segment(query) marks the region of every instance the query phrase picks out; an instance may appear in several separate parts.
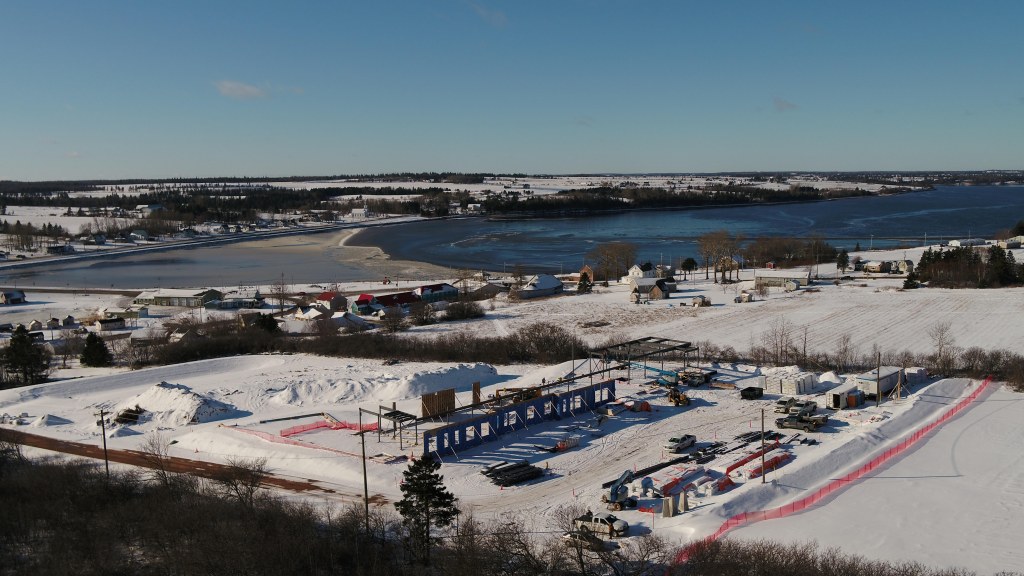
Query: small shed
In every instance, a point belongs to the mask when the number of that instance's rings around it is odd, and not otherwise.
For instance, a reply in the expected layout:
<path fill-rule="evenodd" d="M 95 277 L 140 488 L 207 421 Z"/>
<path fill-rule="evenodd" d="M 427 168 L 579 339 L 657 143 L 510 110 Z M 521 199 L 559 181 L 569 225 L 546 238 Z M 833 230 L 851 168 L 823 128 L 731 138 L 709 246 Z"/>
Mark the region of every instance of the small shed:
<path fill-rule="evenodd" d="M 126 325 L 124 318 L 113 317 L 111 318 L 106 318 L 95 320 L 94 327 L 99 331 L 107 331 L 125 329 Z"/>

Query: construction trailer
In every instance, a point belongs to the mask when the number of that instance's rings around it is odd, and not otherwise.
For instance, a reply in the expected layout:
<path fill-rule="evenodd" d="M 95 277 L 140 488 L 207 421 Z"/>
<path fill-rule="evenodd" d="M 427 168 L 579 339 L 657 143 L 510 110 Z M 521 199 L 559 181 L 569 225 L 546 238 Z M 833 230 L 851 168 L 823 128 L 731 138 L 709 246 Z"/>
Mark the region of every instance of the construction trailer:
<path fill-rule="evenodd" d="M 881 396 L 886 396 L 896 388 L 902 377 L 902 368 L 891 366 L 880 366 L 882 367 L 857 375 L 855 378 L 858 388 L 867 396 L 873 398 L 877 398 Z"/>
<path fill-rule="evenodd" d="M 827 408 L 836 410 L 856 407 L 859 403 L 859 399 L 863 394 L 860 390 L 856 381 L 847 381 L 847 382 L 825 393 L 825 404 Z"/>

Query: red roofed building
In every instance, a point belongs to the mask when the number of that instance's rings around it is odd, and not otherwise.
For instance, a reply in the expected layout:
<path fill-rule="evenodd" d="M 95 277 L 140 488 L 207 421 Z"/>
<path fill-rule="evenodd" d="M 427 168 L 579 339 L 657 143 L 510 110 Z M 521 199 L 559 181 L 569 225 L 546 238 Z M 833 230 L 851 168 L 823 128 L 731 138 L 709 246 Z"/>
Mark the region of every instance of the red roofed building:
<path fill-rule="evenodd" d="M 344 296 L 332 291 L 325 291 L 318 295 L 316 298 L 315 304 L 319 305 L 329 310 L 334 311 L 341 309 L 345 309 L 347 306 L 347 300 Z"/>

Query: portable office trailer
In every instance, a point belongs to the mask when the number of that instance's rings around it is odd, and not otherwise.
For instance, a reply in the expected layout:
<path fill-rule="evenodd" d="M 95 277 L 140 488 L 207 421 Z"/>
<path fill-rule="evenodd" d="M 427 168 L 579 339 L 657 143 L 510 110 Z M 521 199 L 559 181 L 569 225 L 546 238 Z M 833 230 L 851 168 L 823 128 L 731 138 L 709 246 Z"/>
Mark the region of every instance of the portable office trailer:
<path fill-rule="evenodd" d="M 864 394 L 869 396 L 882 395 L 888 395 L 891 391 L 895 389 L 901 376 L 902 371 L 899 367 L 889 366 L 883 366 L 879 369 L 872 370 L 856 376 L 857 386 Z"/>
<path fill-rule="evenodd" d="M 826 400 L 826 407 L 837 410 L 849 407 L 848 402 L 849 396 L 859 390 L 857 381 L 847 381 L 847 382 L 829 391 L 825 394 Z"/>
<path fill-rule="evenodd" d="M 928 377 L 927 370 L 922 367 L 909 367 L 904 370 L 907 384 L 914 385 L 922 383 L 926 381 Z"/>

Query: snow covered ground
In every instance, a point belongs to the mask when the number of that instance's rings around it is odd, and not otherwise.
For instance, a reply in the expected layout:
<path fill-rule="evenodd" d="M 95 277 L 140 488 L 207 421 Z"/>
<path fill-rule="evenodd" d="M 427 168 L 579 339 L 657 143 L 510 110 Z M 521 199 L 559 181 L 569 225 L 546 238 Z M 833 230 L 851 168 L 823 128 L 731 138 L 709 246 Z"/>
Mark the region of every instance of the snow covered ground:
<path fill-rule="evenodd" d="M 399 363 L 302 355 L 269 355 L 211 360 L 133 371 L 72 368 L 55 372 L 58 382 L 0 392 L 0 411 L 22 420 L 21 429 L 46 436 L 98 444 L 102 441 L 94 413 L 138 406 L 146 410 L 138 424 L 114 426 L 107 434 L 111 448 L 137 449 L 153 431 L 172 441 L 171 455 L 222 462 L 229 458 L 266 456 L 274 475 L 312 479 L 326 491 L 314 498 L 358 500 L 363 492 L 358 439 L 350 429 L 321 428 L 283 438 L 282 429 L 325 421 L 322 412 L 341 422 L 358 423 L 360 409 L 396 408 L 419 415 L 421 393 L 455 387 L 459 405 L 469 404 L 472 382 L 481 382 L 485 396 L 498 387 L 528 387 L 588 366 L 491 366 L 483 364 Z M 746 348 L 781 318 L 808 334 L 809 348 L 831 349 L 840 335 L 849 334 L 862 353 L 876 343 L 884 349 L 929 351 L 928 328 L 949 320 L 956 345 L 1014 349 L 1024 335 L 1019 319 L 1023 290 L 899 290 L 902 279 L 881 277 L 815 285 L 816 291 L 773 292 L 766 301 L 733 304 L 733 284 L 726 289 L 704 281 L 686 283 L 673 298 L 648 305 L 630 304 L 623 284 L 597 289 L 594 294 L 520 302 L 497 301 L 484 319 L 412 329 L 407 337 L 454 330 L 503 335 L 540 319 L 571 328 L 593 345 L 612 337 L 658 336 Z M 895 463 L 804 513 L 737 529 L 731 536 L 802 540 L 810 538 L 872 557 L 918 561 L 936 566 L 960 565 L 983 572 L 1024 569 L 1024 560 L 1014 539 L 1024 528 L 1019 512 L 1024 506 L 1024 458 L 1019 456 L 1022 397 L 997 388 Z M 694 402 L 687 408 L 672 407 L 661 392 L 649 393 L 636 370 L 631 381 L 618 383 L 618 395 L 650 402 L 652 412 L 621 412 L 590 433 L 596 415 L 582 413 L 575 419 L 540 424 L 443 459 L 446 482 L 464 506 L 485 517 L 522 511 L 538 531 L 554 531 L 555 511 L 568 504 L 600 510 L 601 485 L 623 471 L 662 462 L 664 440 L 678 433 L 696 434 L 700 446 L 759 429 L 761 414 L 778 397 L 767 393 L 763 400 L 742 401 L 735 391 L 705 387 L 687 390 Z M 635 535 L 651 530 L 680 544 L 712 533 L 732 514 L 787 504 L 861 465 L 939 415 L 979 383 L 952 378 L 913 388 L 904 400 L 835 413 L 815 445 L 795 443 L 788 448 L 795 458 L 766 477 L 747 480 L 721 494 L 693 495 L 691 511 L 668 519 L 637 511 L 621 511 Z M 95 313 L 103 306 L 123 305 L 130 296 L 98 293 L 29 292 L 29 304 L 2 309 L 3 323 Z M 488 463 L 524 458 L 550 471 L 542 480 L 501 490 L 477 472 Z M 383 456 L 368 463 L 370 494 L 396 500 L 404 463 L 386 463 Z M 368 455 L 407 456 L 421 452 L 412 437 L 366 434 Z M 568 433 L 581 436 L 580 447 L 554 454 L 533 449 Z M 740 381 L 764 373 L 754 366 L 718 365 L 725 379 Z M 195 312 L 154 308 L 140 326 Z M 685 306 L 696 293 L 709 296 L 715 305 L 703 309 Z M 381 291 L 380 284 L 354 283 L 337 287 L 343 291 Z M 820 379 L 834 383 L 840 378 L 826 373 Z M 316 287 L 291 287 L 315 293 Z"/>

